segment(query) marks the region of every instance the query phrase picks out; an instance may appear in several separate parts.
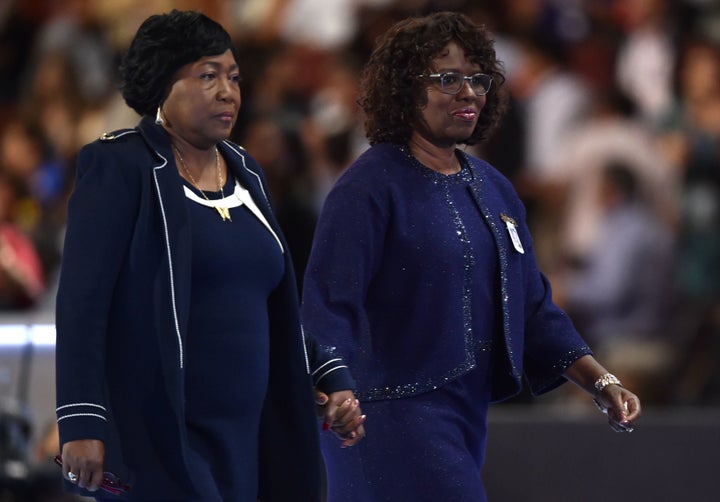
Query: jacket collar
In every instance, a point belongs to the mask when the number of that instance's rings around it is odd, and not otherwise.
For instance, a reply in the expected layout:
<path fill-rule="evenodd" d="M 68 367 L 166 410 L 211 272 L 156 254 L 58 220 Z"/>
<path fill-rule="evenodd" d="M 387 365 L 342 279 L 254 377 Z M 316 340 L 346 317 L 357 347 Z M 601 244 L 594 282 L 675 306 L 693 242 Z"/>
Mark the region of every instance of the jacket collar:
<path fill-rule="evenodd" d="M 249 191 L 253 199 L 266 218 L 276 228 L 269 202 L 269 196 L 263 187 L 261 175 L 254 162 L 241 147 L 229 141 L 223 141 L 218 144 L 218 149 L 223 156 L 232 175 L 239 181 L 241 185 Z M 152 117 L 147 116 L 142 118 L 137 128 L 157 159 L 157 163 L 153 166 L 157 171 L 160 182 L 160 189 L 166 188 L 165 183 L 180 182 L 180 176 L 174 161 L 170 137 L 163 127 L 155 123 Z"/>

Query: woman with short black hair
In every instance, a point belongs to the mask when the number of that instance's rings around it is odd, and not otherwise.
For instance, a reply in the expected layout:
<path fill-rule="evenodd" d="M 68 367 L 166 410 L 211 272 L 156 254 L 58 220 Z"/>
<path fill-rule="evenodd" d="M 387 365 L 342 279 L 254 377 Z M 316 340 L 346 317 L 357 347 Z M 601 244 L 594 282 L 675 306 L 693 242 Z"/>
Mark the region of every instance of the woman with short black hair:
<path fill-rule="evenodd" d="M 139 29 L 122 64 L 123 98 L 143 117 L 138 127 L 104 134 L 79 152 L 75 187 L 70 201 L 57 304 L 57 414 L 62 452 L 60 460 L 68 489 L 101 497 L 109 493 L 131 500 L 275 501 L 319 500 L 321 479 L 313 386 L 329 396 L 322 415 L 348 446 L 362 438 L 362 415 L 352 392 L 353 382 L 341 360 L 324 356 L 310 339 L 306 345 L 300 326 L 296 283 L 287 245 L 272 212 L 263 171 L 242 148 L 228 141 L 241 104 L 239 63 L 230 36 L 218 23 L 197 12 L 174 11 L 149 17 Z"/>

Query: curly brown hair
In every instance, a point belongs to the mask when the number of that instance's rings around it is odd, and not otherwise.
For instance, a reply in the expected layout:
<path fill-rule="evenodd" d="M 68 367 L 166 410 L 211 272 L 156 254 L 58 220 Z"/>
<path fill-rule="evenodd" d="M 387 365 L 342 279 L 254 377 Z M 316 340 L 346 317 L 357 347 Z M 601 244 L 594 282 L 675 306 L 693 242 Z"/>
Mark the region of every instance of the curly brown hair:
<path fill-rule="evenodd" d="M 410 138 L 413 130 L 421 119 L 421 107 L 427 103 L 426 83 L 417 76 L 428 72 L 431 60 L 442 55 L 448 44 L 453 41 L 462 48 L 468 60 L 480 66 L 482 72 L 492 76 L 493 83 L 472 135 L 461 143 L 473 145 L 486 139 L 493 128 L 497 126 L 505 110 L 507 98 L 503 86 L 505 78 L 502 72 L 502 63 L 497 60 L 494 48 L 494 41 L 485 27 L 475 24 L 467 15 L 451 12 L 439 12 L 423 17 L 410 18 L 399 22 L 389 29 L 380 39 L 361 75 L 359 104 L 365 113 L 365 133 L 371 145 L 384 142 L 406 144 Z"/>

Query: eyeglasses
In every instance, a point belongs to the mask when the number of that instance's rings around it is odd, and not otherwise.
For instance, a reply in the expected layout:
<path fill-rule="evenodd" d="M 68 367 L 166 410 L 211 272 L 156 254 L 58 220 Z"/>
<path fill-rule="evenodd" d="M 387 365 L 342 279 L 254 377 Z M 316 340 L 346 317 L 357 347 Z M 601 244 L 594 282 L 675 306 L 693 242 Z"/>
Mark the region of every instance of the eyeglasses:
<path fill-rule="evenodd" d="M 492 76 L 481 73 L 477 73 L 467 76 L 459 72 L 445 72 L 433 74 L 420 75 L 419 78 L 427 78 L 440 80 L 441 92 L 454 95 L 459 93 L 463 88 L 466 81 L 469 82 L 471 88 L 474 92 L 476 96 L 481 96 L 487 94 L 492 84 Z"/>
<path fill-rule="evenodd" d="M 122 482 L 116 475 L 111 472 L 105 471 L 104 474 L 102 483 L 100 487 L 103 490 L 114 495 L 119 495 L 126 494 L 131 490 L 131 486 Z M 62 467 L 62 457 L 58 454 L 54 459 L 56 464 Z"/>

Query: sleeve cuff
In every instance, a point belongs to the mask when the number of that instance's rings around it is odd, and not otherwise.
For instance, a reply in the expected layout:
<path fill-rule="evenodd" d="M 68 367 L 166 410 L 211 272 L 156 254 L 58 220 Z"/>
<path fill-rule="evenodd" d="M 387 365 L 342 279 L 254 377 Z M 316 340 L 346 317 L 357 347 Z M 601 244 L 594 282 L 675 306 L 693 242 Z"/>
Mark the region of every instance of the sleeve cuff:
<path fill-rule="evenodd" d="M 96 416 L 70 416 L 66 415 L 58 420 L 58 424 L 60 443 L 60 447 L 62 450 L 62 445 L 71 441 L 85 439 L 95 439 L 105 442 L 106 422 L 104 418 Z"/>
<path fill-rule="evenodd" d="M 344 364 L 343 360 L 338 358 L 329 361 L 312 372 L 313 384 L 323 392 L 327 394 L 338 391 L 345 390 L 355 390 L 356 384 L 350 372 L 348 367 Z"/>

